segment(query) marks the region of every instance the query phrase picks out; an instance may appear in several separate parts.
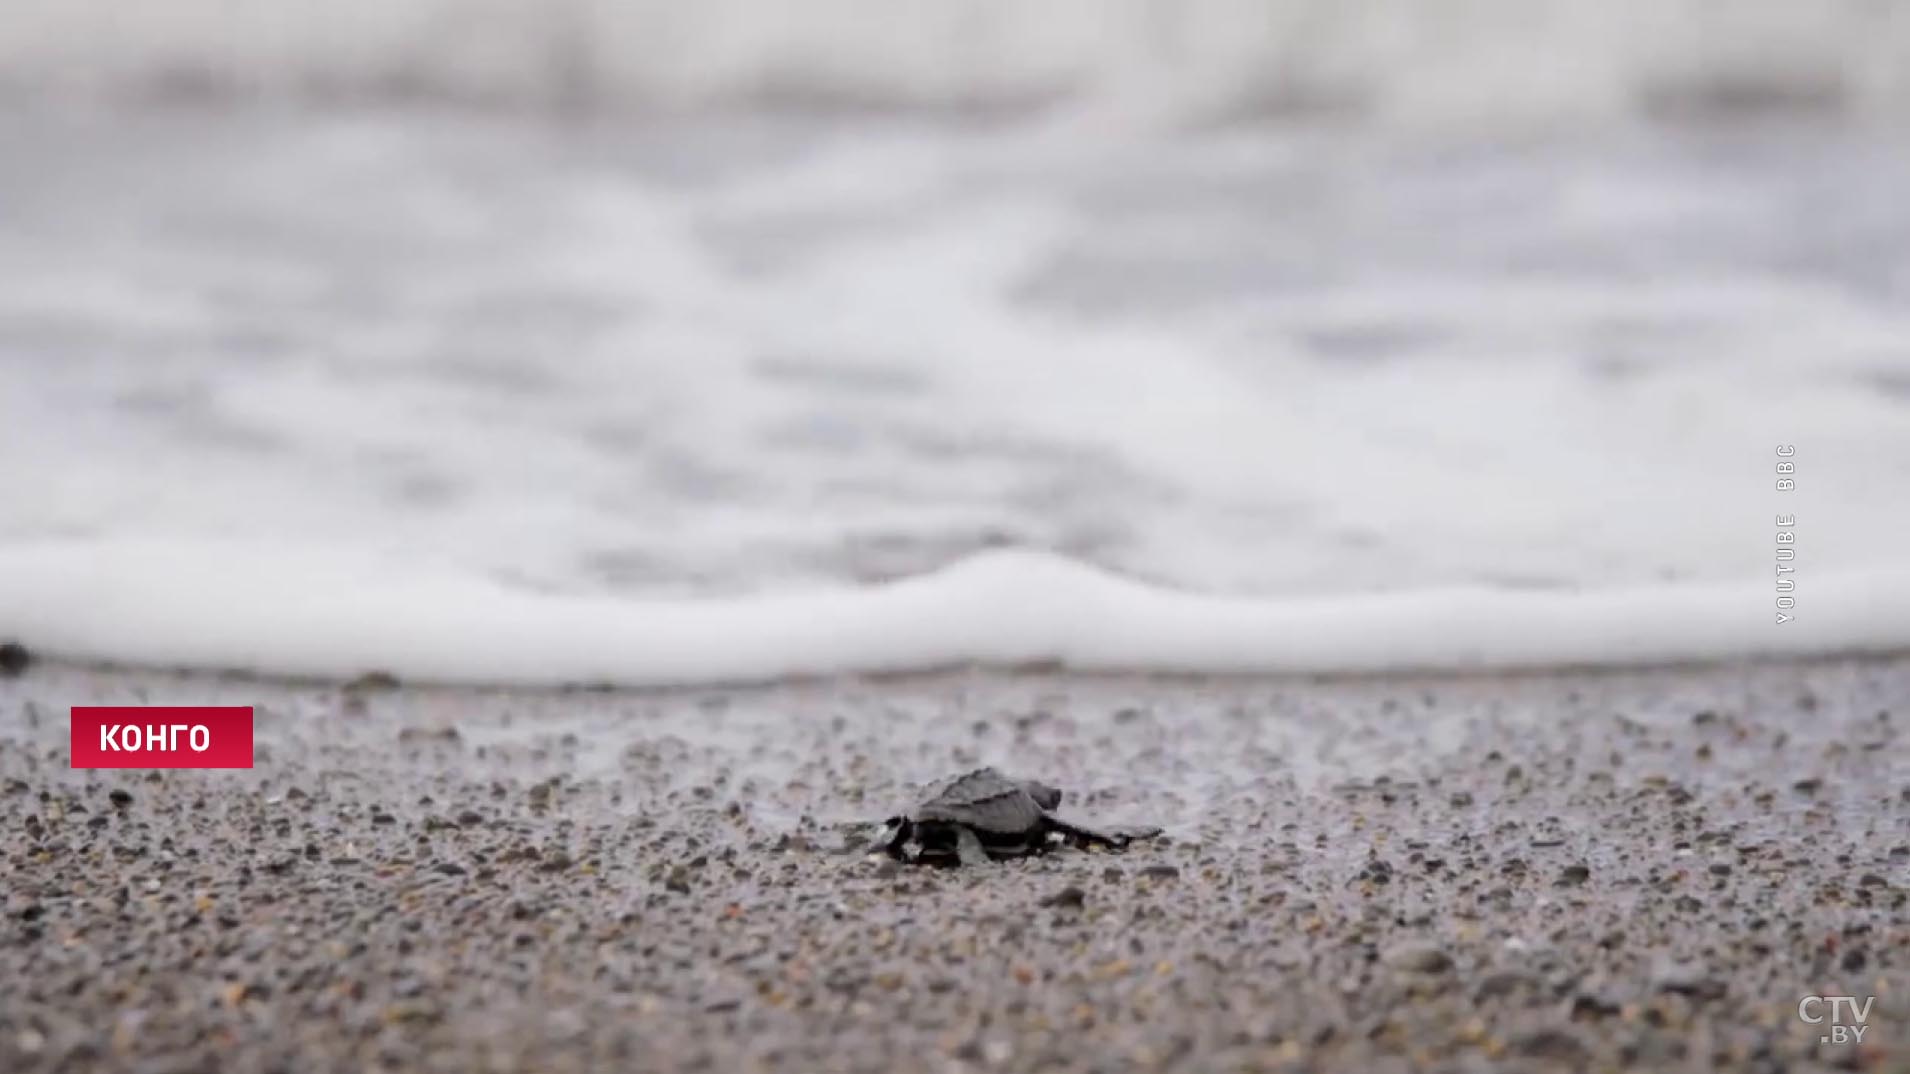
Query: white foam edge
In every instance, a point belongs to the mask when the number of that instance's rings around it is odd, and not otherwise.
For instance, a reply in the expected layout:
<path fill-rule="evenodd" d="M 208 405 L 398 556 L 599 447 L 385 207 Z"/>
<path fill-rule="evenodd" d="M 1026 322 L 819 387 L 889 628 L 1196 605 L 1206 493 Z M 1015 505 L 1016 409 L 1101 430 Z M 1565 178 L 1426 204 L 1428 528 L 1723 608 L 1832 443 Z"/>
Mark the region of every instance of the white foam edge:
<path fill-rule="evenodd" d="M 189 543 L 62 541 L 0 546 L 0 636 L 12 634 L 43 655 L 81 661 L 323 677 L 387 671 L 407 681 L 510 685 L 695 685 L 859 673 L 895 673 L 965 665 L 1175 673 L 1337 673 L 1644 665 L 1910 648 L 1910 569 L 1876 569 L 1810 576 L 1798 586 L 1793 623 L 1777 624 L 1773 580 L 1566 591 L 1458 587 L 1360 595 L 1265 598 L 1207 595 L 1159 587 L 1037 551 L 994 551 L 918 576 L 872 587 L 706 599 L 627 599 L 526 592 L 470 574 L 392 569 L 341 559 L 334 550 Z"/>

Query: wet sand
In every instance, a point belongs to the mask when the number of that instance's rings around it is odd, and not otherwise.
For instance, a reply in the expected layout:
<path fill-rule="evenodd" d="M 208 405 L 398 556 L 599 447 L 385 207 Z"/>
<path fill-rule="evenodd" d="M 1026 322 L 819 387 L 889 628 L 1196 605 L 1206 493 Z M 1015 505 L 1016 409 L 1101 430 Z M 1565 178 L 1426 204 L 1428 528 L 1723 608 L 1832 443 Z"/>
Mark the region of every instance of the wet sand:
<path fill-rule="evenodd" d="M 35 666 L 0 690 L 0 1071 L 1190 1070 L 1909 1070 L 1910 980 L 1910 658 L 1635 672 L 1375 680 L 1190 680 L 983 673 L 671 692 L 547 692 L 265 684 L 210 677 Z M 1072 789 L 1063 810 L 1081 818 L 1163 823 L 1168 838 L 1117 854 L 1073 851 L 964 871 L 901 868 L 860 851 L 920 784 L 984 762 Z M 241 772 L 73 772 L 65 766 L 68 705 L 136 702 L 258 705 L 259 765 Z M 1830 1026 L 1799 1021 L 1802 997 L 1874 994 L 1862 1045 L 1823 1043 Z"/>

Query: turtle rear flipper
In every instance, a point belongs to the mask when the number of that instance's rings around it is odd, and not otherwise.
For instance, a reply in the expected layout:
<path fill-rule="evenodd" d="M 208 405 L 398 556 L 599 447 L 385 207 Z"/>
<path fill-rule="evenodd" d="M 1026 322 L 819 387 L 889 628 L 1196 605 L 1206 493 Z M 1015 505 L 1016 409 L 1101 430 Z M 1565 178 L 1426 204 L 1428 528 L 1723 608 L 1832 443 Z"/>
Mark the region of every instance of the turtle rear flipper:
<path fill-rule="evenodd" d="M 1085 827 L 1050 815 L 1046 820 L 1047 827 L 1077 847 L 1099 845 L 1117 849 L 1124 849 L 1130 842 L 1157 837 L 1163 832 L 1160 828 L 1149 826 L 1111 826 L 1099 829 Z"/>

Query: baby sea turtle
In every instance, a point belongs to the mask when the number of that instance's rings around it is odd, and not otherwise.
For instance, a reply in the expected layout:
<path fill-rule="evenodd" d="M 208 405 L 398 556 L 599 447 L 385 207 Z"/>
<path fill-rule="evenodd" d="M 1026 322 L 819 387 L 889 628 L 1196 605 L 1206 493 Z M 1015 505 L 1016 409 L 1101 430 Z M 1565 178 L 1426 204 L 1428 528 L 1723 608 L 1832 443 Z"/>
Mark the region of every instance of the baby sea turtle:
<path fill-rule="evenodd" d="M 982 768 L 946 781 L 909 813 L 889 819 L 885 824 L 891 829 L 881 849 L 896 860 L 933 864 L 978 864 L 989 860 L 1043 853 L 1054 836 L 1076 846 L 1099 845 L 1118 849 L 1135 840 L 1159 836 L 1160 828 L 1130 826 L 1093 829 L 1060 819 L 1053 814 L 1063 795 L 1059 789 L 1037 781 L 1011 778 L 992 768 Z M 912 840 L 919 847 L 912 856 L 907 849 Z"/>

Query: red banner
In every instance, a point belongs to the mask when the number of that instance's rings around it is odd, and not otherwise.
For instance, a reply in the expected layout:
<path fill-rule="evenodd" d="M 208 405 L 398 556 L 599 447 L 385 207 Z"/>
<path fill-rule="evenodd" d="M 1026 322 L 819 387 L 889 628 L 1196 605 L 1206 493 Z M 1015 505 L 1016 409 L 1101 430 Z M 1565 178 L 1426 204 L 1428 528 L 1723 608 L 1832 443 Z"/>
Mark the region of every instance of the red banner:
<path fill-rule="evenodd" d="M 71 711 L 71 767 L 76 769 L 111 768 L 160 769 L 209 768 L 252 768 L 254 763 L 253 709 L 249 706 L 142 706 L 92 707 L 74 706 Z"/>

